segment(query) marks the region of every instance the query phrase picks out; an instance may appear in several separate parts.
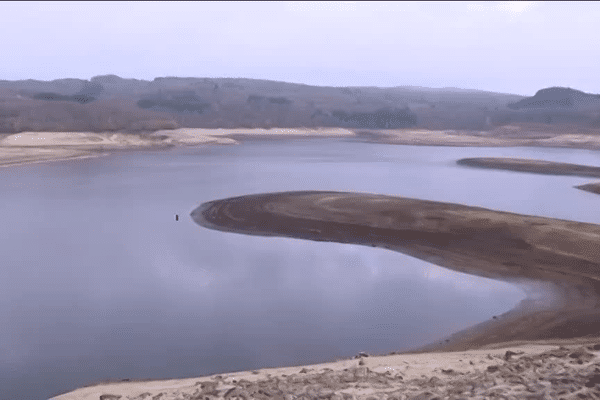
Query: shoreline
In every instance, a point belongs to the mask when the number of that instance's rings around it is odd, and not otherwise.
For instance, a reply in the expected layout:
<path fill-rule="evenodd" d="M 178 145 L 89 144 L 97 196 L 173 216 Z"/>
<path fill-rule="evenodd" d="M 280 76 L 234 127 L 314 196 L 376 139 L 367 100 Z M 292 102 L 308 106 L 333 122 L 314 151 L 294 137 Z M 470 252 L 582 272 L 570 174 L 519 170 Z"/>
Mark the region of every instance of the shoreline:
<path fill-rule="evenodd" d="M 4 167 L 34 163 L 69 160 L 80 158 L 98 157 L 118 151 L 132 150 L 158 150 L 181 146 L 214 145 L 237 145 L 244 139 L 263 138 L 270 140 L 284 138 L 349 137 L 355 135 L 351 131 L 339 128 L 324 129 L 223 129 L 182 128 L 174 130 L 161 130 L 146 134 L 129 134 L 109 132 L 102 133 L 82 132 L 23 132 L 15 134 L 0 136 L 0 167 Z"/>
<path fill-rule="evenodd" d="M 415 399 L 430 400 L 443 398 L 484 400 L 497 397 L 500 393 L 509 399 L 542 398 L 596 398 L 600 393 L 598 367 L 600 356 L 600 342 L 592 340 L 573 344 L 559 343 L 541 343 L 453 353 L 393 354 L 385 356 L 358 356 L 352 359 L 309 365 L 241 371 L 191 378 L 139 381 L 105 382 L 81 388 L 53 398 L 53 400 L 146 400 L 153 399 L 176 400 L 252 398 L 264 399 L 327 398 L 332 400 L 355 399 Z"/>
<path fill-rule="evenodd" d="M 541 136 L 532 135 L 519 127 L 501 127 L 489 132 L 415 129 L 377 130 L 335 128 L 284 128 L 262 129 L 241 128 L 233 129 L 181 128 L 173 130 L 162 130 L 141 134 L 128 134 L 117 132 L 94 133 L 90 132 L 24 132 L 7 135 L 0 135 L 0 167 L 102 156 L 114 151 L 125 150 L 157 150 L 179 146 L 214 145 L 233 145 L 240 144 L 247 140 L 265 140 L 330 138 L 345 137 L 372 143 L 423 146 L 490 147 L 544 147 L 600 150 L 600 135 L 564 133 L 554 133 Z M 512 133 L 521 132 L 526 138 L 515 138 L 504 134 L 507 130 Z"/>

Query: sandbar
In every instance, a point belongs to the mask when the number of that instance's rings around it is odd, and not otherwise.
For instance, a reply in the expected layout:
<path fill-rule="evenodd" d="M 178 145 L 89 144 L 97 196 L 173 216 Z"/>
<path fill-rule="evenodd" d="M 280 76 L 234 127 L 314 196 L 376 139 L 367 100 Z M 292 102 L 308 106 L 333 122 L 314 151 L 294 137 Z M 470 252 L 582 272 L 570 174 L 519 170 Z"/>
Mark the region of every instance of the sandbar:
<path fill-rule="evenodd" d="M 575 186 L 575 187 L 582 190 L 597 194 L 600 194 L 600 183 L 591 183 L 582 185 Z"/>
<path fill-rule="evenodd" d="M 491 157 L 487 158 L 466 158 L 458 160 L 456 164 L 468 166 L 483 168 L 508 170 L 513 171 L 535 173 L 540 174 L 577 176 L 586 177 L 600 177 L 600 167 L 591 166 L 576 164 L 556 162 L 533 159 L 511 158 L 495 158 Z"/>
<path fill-rule="evenodd" d="M 538 282 L 546 283 L 551 290 L 545 298 L 526 298 L 514 309 L 494 319 L 457 333 L 441 343 L 429 345 L 420 350 L 464 351 L 499 342 L 577 338 L 600 333 L 600 225 L 504 212 L 456 204 L 364 193 L 307 191 L 258 194 L 214 201 L 196 208 L 191 215 L 195 222 L 207 228 L 252 235 L 279 236 L 381 247 L 396 251 L 460 272 L 508 282 L 527 288 Z"/>
<path fill-rule="evenodd" d="M 482 168 L 506 170 L 541 174 L 556 175 L 562 175 L 586 177 L 600 177 L 600 167 L 566 163 L 554 162 L 542 160 L 513 158 L 465 158 L 457 161 L 458 165 Z M 600 194 L 600 183 L 591 183 L 575 186 L 575 188 L 597 194 Z"/>

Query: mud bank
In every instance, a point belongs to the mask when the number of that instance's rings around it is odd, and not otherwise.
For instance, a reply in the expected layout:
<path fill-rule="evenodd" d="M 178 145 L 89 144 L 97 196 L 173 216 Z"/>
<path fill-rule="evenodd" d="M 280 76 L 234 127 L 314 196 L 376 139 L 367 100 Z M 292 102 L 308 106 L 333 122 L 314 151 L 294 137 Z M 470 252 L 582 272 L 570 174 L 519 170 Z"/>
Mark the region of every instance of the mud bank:
<path fill-rule="evenodd" d="M 587 177 L 600 177 L 600 167 L 589 166 L 576 164 L 564 163 L 530 159 L 506 158 L 465 158 L 457 161 L 457 165 L 482 168 L 506 170 L 531 173 L 553 175 L 561 175 Z M 588 184 L 575 186 L 575 188 L 597 194 L 600 194 L 600 183 L 592 183 Z"/>

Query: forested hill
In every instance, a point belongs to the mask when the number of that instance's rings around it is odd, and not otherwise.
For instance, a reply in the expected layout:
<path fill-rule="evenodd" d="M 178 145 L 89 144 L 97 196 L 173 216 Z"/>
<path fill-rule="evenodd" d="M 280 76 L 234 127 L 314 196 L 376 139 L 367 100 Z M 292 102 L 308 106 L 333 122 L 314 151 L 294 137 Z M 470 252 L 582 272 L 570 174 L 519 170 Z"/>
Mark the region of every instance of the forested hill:
<path fill-rule="evenodd" d="M 561 87 L 552 87 L 539 90 L 534 96 L 525 98 L 517 102 L 509 104 L 508 107 L 512 109 L 578 109 L 582 110 L 591 109 L 600 110 L 600 95 L 590 94 L 574 89 Z"/>
<path fill-rule="evenodd" d="M 566 123 L 589 127 L 600 127 L 599 103 L 596 97 L 572 89 L 554 88 L 540 90 L 534 97 L 453 88 L 435 89 L 405 86 L 390 88 L 364 87 L 322 87 L 264 80 L 229 78 L 183 78 L 173 77 L 157 78 L 151 81 L 121 78 L 113 74 L 84 79 L 0 81 L 0 133 L 15 133 L 25 131 L 111 131 L 140 132 L 183 127 L 227 128 L 280 127 L 333 127 L 395 129 L 402 128 L 488 130 L 498 126 L 521 122 L 546 123 Z M 569 90 L 571 100 L 563 101 L 564 90 Z M 536 107 L 544 102 L 550 97 L 550 107 Z"/>

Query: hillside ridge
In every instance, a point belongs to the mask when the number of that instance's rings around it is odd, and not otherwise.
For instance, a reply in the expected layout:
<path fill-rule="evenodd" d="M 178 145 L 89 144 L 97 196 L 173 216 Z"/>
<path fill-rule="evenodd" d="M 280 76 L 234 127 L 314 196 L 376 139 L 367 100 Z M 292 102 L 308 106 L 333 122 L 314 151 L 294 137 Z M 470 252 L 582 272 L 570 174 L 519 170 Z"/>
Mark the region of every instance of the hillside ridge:
<path fill-rule="evenodd" d="M 305 128 L 328 127 L 375 129 L 399 129 L 456 130 L 489 131 L 501 126 L 523 123 L 555 125 L 565 124 L 585 128 L 600 128 L 600 95 L 588 94 L 574 89 L 554 87 L 539 90 L 533 97 L 471 89 L 445 88 L 425 88 L 416 86 L 376 87 L 334 87 L 244 78 L 160 77 L 151 80 L 131 79 L 110 74 L 95 76 L 88 80 L 68 78 L 45 81 L 36 80 L 0 81 L 0 135 L 30 131 L 151 132 L 163 129 L 192 128 L 268 128 L 301 127 Z"/>

